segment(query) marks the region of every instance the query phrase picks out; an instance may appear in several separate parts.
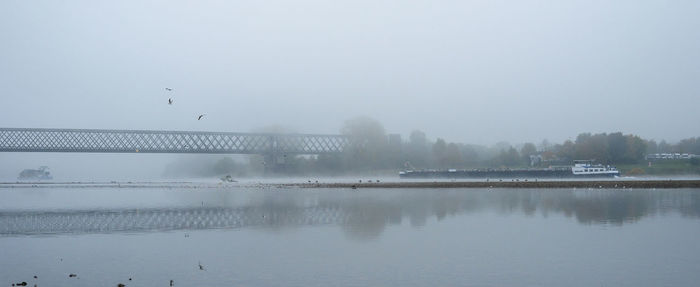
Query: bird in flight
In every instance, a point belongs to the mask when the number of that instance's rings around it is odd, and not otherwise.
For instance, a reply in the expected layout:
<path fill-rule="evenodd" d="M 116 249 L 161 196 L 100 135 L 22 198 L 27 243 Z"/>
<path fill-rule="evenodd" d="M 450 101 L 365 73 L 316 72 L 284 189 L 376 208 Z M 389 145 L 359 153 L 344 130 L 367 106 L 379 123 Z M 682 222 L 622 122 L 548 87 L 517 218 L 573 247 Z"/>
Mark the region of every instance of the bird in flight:
<path fill-rule="evenodd" d="M 205 115 L 206 114 L 202 114 L 198 116 L 197 120 L 201 120 Z"/>
<path fill-rule="evenodd" d="M 165 90 L 168 91 L 173 91 L 173 89 L 171 88 L 167 88 L 166 86 Z"/>
<path fill-rule="evenodd" d="M 199 268 L 201 270 L 205 270 L 203 264 L 202 266 L 201 262 L 198 262 Z"/>
<path fill-rule="evenodd" d="M 168 103 L 170 105 L 174 104 L 173 103 L 173 99 L 171 98 L 169 98 Z"/>

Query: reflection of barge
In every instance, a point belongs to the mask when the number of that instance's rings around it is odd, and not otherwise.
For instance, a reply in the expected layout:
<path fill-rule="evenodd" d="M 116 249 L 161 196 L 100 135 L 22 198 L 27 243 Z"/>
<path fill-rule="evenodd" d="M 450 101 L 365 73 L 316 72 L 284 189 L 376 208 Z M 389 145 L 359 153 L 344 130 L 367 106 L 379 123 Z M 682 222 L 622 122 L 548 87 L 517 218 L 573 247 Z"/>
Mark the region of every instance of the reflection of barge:
<path fill-rule="evenodd" d="M 442 170 L 410 170 L 398 172 L 401 178 L 578 178 L 601 177 L 614 177 L 619 176 L 619 172 L 615 167 L 591 164 L 591 161 L 575 161 L 574 166 L 564 167 L 553 167 L 537 169 L 482 169 L 460 170 L 456 169 Z"/>

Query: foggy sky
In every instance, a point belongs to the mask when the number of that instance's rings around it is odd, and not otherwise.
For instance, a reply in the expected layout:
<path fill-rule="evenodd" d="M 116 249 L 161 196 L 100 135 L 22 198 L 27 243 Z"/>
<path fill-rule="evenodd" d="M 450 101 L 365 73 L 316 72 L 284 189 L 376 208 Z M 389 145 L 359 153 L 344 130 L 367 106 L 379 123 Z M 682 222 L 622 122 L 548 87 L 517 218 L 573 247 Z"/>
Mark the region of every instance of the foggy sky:
<path fill-rule="evenodd" d="M 442 137 L 450 141 L 473 143 L 562 141 L 583 132 L 625 132 L 651 139 L 675 141 L 700 134 L 700 1 L 689 1 L 217 1 L 4 1 L 0 1 L 0 127 L 37 127 L 248 131 L 271 125 L 282 125 L 301 133 L 338 133 L 344 121 L 355 116 L 369 116 L 383 123 L 388 132 L 408 135 L 413 128 L 425 131 L 430 138 Z M 176 101 L 172 107 L 166 104 L 170 96 Z M 207 114 L 204 120 L 196 121 L 197 114 Z M 167 94 L 165 87 L 176 89 Z"/>

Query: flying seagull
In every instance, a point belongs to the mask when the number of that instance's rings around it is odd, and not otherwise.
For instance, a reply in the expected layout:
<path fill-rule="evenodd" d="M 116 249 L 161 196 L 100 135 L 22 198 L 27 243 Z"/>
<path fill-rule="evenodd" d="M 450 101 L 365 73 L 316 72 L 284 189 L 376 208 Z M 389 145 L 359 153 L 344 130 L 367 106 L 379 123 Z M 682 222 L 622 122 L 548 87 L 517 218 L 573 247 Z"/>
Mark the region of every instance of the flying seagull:
<path fill-rule="evenodd" d="M 167 91 L 171 91 L 174 89 L 170 88 L 167 88 L 166 86 L 165 90 Z"/>
<path fill-rule="evenodd" d="M 168 103 L 170 105 L 174 104 L 173 103 L 173 102 L 172 98 L 169 98 Z"/>
<path fill-rule="evenodd" d="M 206 115 L 204 114 L 200 114 L 202 115 L 199 115 L 197 119 L 200 120 Z"/>

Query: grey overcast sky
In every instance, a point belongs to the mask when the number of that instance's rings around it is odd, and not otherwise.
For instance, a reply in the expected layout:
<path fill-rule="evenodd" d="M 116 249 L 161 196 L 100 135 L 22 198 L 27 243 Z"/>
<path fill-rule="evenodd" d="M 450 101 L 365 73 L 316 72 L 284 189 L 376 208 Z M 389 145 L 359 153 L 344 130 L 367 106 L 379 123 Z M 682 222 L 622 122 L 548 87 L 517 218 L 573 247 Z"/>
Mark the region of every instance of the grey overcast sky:
<path fill-rule="evenodd" d="M 556 143 L 584 132 L 620 132 L 637 134 L 645 138 L 675 141 L 700 134 L 700 1 L 497 1 L 384 1 L 380 0 L 286 1 L 49 1 L 2 0 L 0 6 L 0 127 L 41 127 L 250 131 L 264 126 L 281 125 L 302 133 L 337 133 L 345 120 L 357 116 L 369 116 L 383 123 L 388 132 L 408 135 L 413 128 L 425 131 L 430 138 L 442 137 L 451 141 L 486 144 L 504 141 L 516 143 L 546 139 Z M 170 96 L 176 101 L 171 107 L 166 102 Z M 196 115 L 206 114 L 204 120 L 196 121 Z M 175 90 L 167 94 L 165 86 Z"/>

